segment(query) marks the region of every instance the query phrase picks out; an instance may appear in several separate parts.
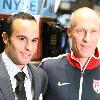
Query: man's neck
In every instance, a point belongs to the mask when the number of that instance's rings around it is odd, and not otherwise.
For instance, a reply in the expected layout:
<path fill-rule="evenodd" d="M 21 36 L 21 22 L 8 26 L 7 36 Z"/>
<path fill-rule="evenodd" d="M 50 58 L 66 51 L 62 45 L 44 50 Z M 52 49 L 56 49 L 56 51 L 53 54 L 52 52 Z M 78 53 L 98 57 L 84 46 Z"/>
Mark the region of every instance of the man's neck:
<path fill-rule="evenodd" d="M 89 59 L 90 58 L 76 58 L 80 63 L 82 68 L 85 67 L 85 66 L 87 63 Z"/>

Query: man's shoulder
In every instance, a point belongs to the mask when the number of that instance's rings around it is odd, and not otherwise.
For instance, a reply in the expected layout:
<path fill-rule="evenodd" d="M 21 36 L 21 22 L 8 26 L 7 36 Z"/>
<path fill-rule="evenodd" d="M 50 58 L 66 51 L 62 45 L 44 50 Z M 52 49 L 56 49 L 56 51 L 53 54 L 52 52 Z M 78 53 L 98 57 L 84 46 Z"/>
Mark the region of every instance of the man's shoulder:
<path fill-rule="evenodd" d="M 31 69 L 32 74 L 34 74 L 38 77 L 46 77 L 46 73 L 43 69 L 38 66 L 36 66 L 32 63 L 30 63 L 28 64 L 30 71 Z"/>
<path fill-rule="evenodd" d="M 66 57 L 66 54 L 61 54 L 63 55 L 60 55 L 56 57 L 51 57 L 45 58 L 41 61 L 44 62 L 52 62 L 50 61 L 55 62 L 57 62 L 61 60 Z"/>
<path fill-rule="evenodd" d="M 2 58 L 2 54 L 0 54 L 0 67 L 3 66 L 5 66 L 4 62 Z"/>
<path fill-rule="evenodd" d="M 36 72 L 43 72 L 43 69 L 42 69 L 34 64 L 35 63 L 29 63 L 28 65 L 31 71 L 32 70 Z"/>
<path fill-rule="evenodd" d="M 0 62 L 2 59 L 2 54 L 0 54 Z"/>
<path fill-rule="evenodd" d="M 64 55 L 60 55 L 56 57 L 51 57 L 43 59 L 41 63 L 40 62 L 40 67 L 44 68 L 42 69 L 48 68 L 52 69 L 52 67 L 55 68 L 53 67 L 60 66 L 62 63 L 63 65 L 66 61 L 66 54 L 62 54 Z"/>

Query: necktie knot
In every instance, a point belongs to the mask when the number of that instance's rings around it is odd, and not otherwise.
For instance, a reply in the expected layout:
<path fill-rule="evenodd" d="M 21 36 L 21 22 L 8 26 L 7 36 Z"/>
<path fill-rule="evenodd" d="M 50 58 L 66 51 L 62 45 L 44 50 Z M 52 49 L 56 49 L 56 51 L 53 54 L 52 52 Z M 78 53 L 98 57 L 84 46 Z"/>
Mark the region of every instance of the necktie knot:
<path fill-rule="evenodd" d="M 15 76 L 16 80 L 19 81 L 24 81 L 25 79 L 25 73 L 23 72 L 18 72 Z"/>

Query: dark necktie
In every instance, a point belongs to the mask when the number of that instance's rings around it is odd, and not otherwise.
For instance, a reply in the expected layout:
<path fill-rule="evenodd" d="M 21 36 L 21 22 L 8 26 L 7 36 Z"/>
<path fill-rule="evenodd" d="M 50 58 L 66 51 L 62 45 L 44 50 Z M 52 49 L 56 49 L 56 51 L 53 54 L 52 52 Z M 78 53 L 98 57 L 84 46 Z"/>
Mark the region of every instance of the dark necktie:
<path fill-rule="evenodd" d="M 26 95 L 24 84 L 25 77 L 25 73 L 23 72 L 18 72 L 15 76 L 15 77 L 17 81 L 17 87 L 15 88 L 15 92 L 18 98 L 18 100 L 27 100 Z"/>

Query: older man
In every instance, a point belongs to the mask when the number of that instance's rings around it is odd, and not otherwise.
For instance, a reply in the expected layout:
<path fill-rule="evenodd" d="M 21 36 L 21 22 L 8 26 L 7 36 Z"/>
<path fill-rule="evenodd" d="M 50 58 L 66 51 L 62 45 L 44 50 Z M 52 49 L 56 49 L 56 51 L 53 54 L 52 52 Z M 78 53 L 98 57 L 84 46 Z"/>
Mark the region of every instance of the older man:
<path fill-rule="evenodd" d="M 40 66 L 45 70 L 48 76 L 48 85 L 45 96 L 44 95 L 44 100 L 100 100 L 100 61 L 99 54 L 97 46 L 98 39 L 100 38 L 100 19 L 99 17 L 94 10 L 91 9 L 87 7 L 82 7 L 84 8 L 80 8 L 72 13 L 69 26 L 68 25 L 68 30 L 67 32 L 72 41 L 71 52 L 61 56 L 53 58 L 51 58 L 47 60 L 43 60 L 43 61 Z"/>

